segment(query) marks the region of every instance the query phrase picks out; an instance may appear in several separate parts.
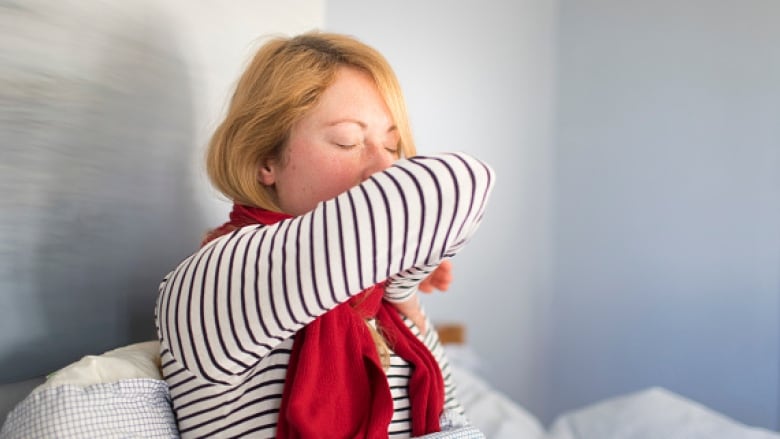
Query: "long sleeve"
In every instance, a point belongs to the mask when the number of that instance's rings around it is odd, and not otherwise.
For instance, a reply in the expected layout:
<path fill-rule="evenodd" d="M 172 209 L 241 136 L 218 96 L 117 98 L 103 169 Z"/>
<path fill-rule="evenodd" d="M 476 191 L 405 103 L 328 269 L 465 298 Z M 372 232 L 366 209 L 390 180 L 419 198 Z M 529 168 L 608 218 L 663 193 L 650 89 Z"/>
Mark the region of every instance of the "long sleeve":
<path fill-rule="evenodd" d="M 493 180 L 492 171 L 482 162 L 463 154 L 444 154 L 402 160 L 334 199 L 323 202 L 307 214 L 269 226 L 249 226 L 213 241 L 183 262 L 162 281 L 157 308 L 158 334 L 172 354 L 186 369 L 212 383 L 236 383 L 272 349 L 314 319 L 370 286 L 387 279 L 387 295 L 402 299 L 442 259 L 454 255 L 468 240 L 480 222 Z"/>

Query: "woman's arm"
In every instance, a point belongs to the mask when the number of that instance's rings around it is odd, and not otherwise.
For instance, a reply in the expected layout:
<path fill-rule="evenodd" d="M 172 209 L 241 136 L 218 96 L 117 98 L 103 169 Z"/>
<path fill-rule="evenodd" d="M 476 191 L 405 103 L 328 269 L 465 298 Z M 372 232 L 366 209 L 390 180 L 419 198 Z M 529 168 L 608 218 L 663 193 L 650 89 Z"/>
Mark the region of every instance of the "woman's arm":
<path fill-rule="evenodd" d="M 403 299 L 416 289 L 417 283 L 444 259 L 452 256 L 465 244 L 480 222 L 493 179 L 492 171 L 481 162 L 461 153 L 402 160 L 334 199 L 321 203 L 307 214 L 269 226 L 249 226 L 213 241 L 178 266 L 161 284 L 157 313 L 159 336 L 168 346 L 173 356 L 192 372 L 212 382 L 228 383 L 238 379 L 276 345 L 319 316 L 370 286 L 387 279 L 387 295 Z"/>

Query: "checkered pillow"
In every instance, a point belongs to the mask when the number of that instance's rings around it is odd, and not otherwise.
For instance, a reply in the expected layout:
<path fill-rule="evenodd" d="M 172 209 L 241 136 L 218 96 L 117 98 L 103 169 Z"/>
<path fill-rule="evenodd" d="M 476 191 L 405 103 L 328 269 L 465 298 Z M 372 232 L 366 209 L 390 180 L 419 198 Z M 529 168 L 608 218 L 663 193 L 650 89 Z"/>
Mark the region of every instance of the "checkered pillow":
<path fill-rule="evenodd" d="M 440 417 L 441 432 L 433 433 L 418 437 L 420 439 L 485 439 L 485 435 L 478 429 L 470 425 L 464 416 L 453 410 L 446 410 Z"/>
<path fill-rule="evenodd" d="M 163 380 L 139 378 L 90 385 L 86 387 L 67 385 L 43 389 L 32 393 L 9 414 L 0 432 L 0 439 L 33 438 L 177 438 L 178 434 L 167 385 Z"/>

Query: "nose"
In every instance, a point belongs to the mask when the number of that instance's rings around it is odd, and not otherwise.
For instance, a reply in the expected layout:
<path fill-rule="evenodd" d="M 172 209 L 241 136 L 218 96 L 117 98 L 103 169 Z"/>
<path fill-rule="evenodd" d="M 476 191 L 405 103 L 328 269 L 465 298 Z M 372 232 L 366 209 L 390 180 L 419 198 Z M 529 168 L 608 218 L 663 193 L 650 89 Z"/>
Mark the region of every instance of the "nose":
<path fill-rule="evenodd" d="M 391 152 L 384 148 L 384 146 L 379 143 L 372 143 L 374 142 L 365 144 L 365 163 L 363 179 L 366 179 L 373 174 L 387 169 L 396 159 L 396 154 Z"/>

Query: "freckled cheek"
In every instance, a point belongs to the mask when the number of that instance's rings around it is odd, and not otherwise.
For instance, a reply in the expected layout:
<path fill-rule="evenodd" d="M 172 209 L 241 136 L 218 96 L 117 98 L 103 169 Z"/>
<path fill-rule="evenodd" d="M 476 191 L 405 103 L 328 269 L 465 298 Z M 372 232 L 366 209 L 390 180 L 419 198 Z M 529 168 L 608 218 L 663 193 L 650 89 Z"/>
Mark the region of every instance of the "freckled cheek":
<path fill-rule="evenodd" d="M 319 188 L 322 194 L 325 199 L 333 198 L 338 195 L 346 191 L 360 183 L 359 178 L 352 172 L 346 172 L 342 169 L 332 169 L 323 174 L 323 183 Z"/>

